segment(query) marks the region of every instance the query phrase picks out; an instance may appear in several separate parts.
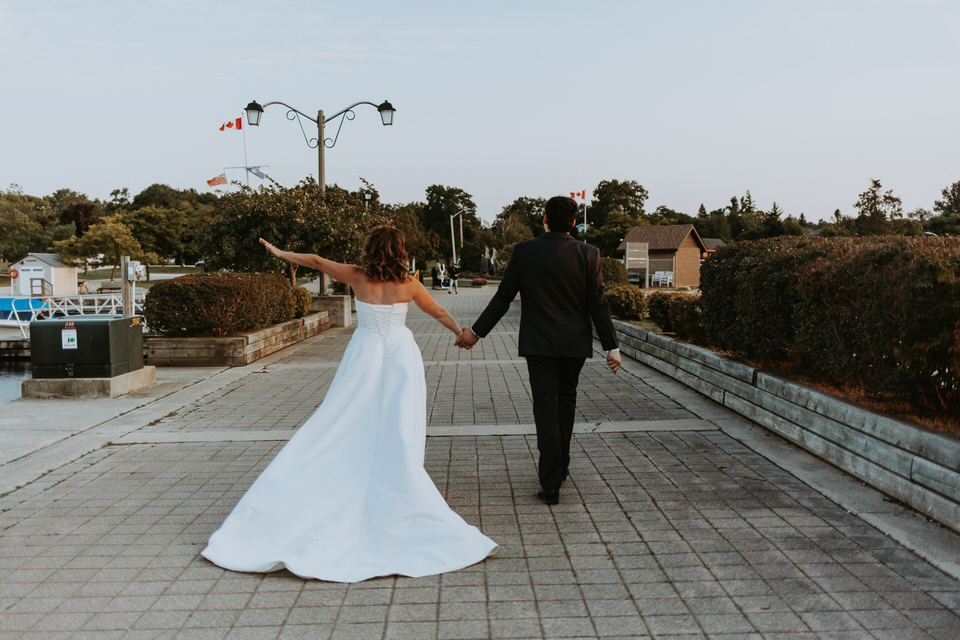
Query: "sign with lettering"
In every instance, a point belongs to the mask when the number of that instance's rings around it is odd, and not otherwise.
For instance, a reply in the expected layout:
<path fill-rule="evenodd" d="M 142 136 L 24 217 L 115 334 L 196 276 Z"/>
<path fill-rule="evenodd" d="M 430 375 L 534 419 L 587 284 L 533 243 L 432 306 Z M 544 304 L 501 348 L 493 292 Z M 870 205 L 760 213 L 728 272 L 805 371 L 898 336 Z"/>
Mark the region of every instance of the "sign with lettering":
<path fill-rule="evenodd" d="M 73 322 L 68 322 L 61 331 L 62 349 L 66 350 L 69 349 L 78 349 L 77 336 L 77 330 Z"/>

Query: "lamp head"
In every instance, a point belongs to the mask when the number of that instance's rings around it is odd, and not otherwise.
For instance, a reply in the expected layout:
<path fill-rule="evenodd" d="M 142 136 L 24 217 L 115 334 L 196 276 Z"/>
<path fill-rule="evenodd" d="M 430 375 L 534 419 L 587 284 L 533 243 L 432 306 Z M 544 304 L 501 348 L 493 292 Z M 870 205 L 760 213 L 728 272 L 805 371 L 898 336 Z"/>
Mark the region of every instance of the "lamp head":
<path fill-rule="evenodd" d="M 255 101 L 251 101 L 245 109 L 247 115 L 248 123 L 252 126 L 258 126 L 263 110 L 262 106 Z"/>
<path fill-rule="evenodd" d="M 385 127 L 393 124 L 393 116 L 396 110 L 394 108 L 388 101 L 384 101 L 381 105 L 378 106 L 378 110 L 381 116 L 382 122 Z"/>

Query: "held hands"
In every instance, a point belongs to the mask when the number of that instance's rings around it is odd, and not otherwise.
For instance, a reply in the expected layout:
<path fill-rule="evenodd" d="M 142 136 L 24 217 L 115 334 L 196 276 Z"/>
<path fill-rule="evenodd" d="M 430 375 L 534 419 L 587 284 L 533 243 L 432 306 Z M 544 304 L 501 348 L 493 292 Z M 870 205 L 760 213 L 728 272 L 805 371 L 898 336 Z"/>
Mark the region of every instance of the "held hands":
<path fill-rule="evenodd" d="M 261 237 L 259 238 L 259 242 L 264 245 L 268 252 L 269 252 L 275 256 L 278 256 L 280 250 L 275 247 L 270 243 L 265 240 Z"/>
<path fill-rule="evenodd" d="M 606 358 L 606 365 L 610 368 L 612 372 L 616 374 L 621 367 L 621 355 L 619 350 L 615 350 L 607 353 Z"/>
<path fill-rule="evenodd" d="M 469 350 L 473 348 L 479 340 L 479 337 L 468 327 L 464 327 L 462 332 L 455 342 L 455 346 L 460 347 L 458 348 Z"/>

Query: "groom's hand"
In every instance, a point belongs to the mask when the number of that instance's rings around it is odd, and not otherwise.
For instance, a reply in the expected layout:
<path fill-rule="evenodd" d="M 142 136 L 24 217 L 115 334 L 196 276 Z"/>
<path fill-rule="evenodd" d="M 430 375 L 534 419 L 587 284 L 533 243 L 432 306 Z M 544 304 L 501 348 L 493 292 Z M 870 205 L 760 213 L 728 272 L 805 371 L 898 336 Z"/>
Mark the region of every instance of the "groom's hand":
<path fill-rule="evenodd" d="M 455 346 L 466 350 L 472 349 L 479 340 L 479 337 L 468 327 L 464 327 L 460 337 L 455 341 Z"/>
<path fill-rule="evenodd" d="M 616 374 L 621 367 L 621 355 L 619 349 L 613 350 L 607 353 L 606 362 L 611 371 Z"/>

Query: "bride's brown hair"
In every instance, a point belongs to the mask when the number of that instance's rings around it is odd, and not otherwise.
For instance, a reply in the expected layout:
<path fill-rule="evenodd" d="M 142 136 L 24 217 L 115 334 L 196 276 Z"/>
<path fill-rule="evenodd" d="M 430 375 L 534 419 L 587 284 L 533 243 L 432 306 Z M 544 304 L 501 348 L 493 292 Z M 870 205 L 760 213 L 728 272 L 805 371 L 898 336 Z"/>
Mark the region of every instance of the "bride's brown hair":
<path fill-rule="evenodd" d="M 377 282 L 405 282 L 408 276 L 408 255 L 405 248 L 405 237 L 401 231 L 391 226 L 385 225 L 380 225 L 368 231 L 364 238 L 364 244 L 360 259 L 360 266 L 370 279 Z"/>

